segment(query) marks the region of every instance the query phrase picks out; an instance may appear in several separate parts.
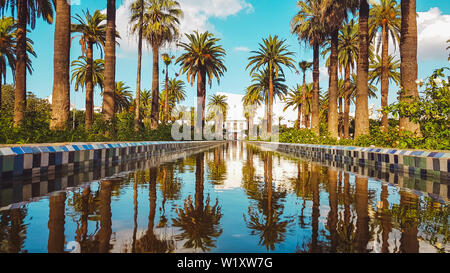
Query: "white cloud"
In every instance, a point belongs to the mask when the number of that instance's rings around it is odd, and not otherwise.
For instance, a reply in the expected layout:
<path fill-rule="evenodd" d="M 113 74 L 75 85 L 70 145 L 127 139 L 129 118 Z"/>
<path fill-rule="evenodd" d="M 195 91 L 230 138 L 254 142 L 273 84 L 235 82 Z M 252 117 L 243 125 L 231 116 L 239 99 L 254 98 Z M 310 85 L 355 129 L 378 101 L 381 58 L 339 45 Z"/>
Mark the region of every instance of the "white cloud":
<path fill-rule="evenodd" d="M 235 47 L 234 49 L 235 51 L 244 52 L 248 52 L 251 50 L 247 47 L 239 46 L 241 47 Z"/>
<path fill-rule="evenodd" d="M 225 19 L 229 16 L 235 15 L 242 11 L 249 13 L 254 11 L 253 6 L 245 0 L 179 0 L 180 6 L 184 13 L 184 17 L 180 23 L 180 32 L 183 33 L 191 32 L 195 30 L 216 32 L 215 28 L 209 21 L 210 18 L 216 18 Z M 127 52 L 133 52 L 137 50 L 137 39 L 129 34 L 129 19 L 130 15 L 129 10 L 129 6 L 135 0 L 124 0 L 123 4 L 118 8 L 116 16 L 118 30 L 122 38 L 120 42 L 121 49 Z"/>
<path fill-rule="evenodd" d="M 448 52 L 446 52 L 447 43 L 446 42 L 450 37 L 449 31 L 450 29 L 450 15 L 442 14 L 439 8 L 435 7 L 430 9 L 426 12 L 418 12 L 417 25 L 418 23 L 418 56 L 419 60 L 446 60 L 448 57 Z"/>

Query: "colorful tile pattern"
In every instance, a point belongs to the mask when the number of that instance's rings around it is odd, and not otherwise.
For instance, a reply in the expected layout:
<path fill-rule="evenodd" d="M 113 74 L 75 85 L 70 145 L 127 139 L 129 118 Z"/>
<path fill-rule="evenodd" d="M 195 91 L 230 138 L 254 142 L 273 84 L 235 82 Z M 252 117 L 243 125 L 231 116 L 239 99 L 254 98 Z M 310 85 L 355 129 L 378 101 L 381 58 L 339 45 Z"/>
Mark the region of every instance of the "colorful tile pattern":
<path fill-rule="evenodd" d="M 438 152 L 416 151 L 389 149 L 374 148 L 339 146 L 325 145 L 299 144 L 275 143 L 261 142 L 250 142 L 253 144 L 260 147 L 296 155 L 312 159 L 331 161 L 363 167 L 371 166 L 380 171 L 387 171 L 391 173 L 403 173 L 418 176 L 424 179 L 436 179 L 447 184 L 450 179 L 450 153 Z"/>
<path fill-rule="evenodd" d="M 218 142 L 183 142 L 144 142 L 122 143 L 97 143 L 93 144 L 79 143 L 75 143 L 66 145 L 42 146 L 4 147 L 0 148 L 0 184 L 6 179 L 14 177 L 31 176 L 35 176 L 58 171 L 64 168 L 76 171 L 86 166 L 98 166 L 116 164 L 140 159 L 160 156 L 168 152 L 179 151 L 216 144 Z"/>

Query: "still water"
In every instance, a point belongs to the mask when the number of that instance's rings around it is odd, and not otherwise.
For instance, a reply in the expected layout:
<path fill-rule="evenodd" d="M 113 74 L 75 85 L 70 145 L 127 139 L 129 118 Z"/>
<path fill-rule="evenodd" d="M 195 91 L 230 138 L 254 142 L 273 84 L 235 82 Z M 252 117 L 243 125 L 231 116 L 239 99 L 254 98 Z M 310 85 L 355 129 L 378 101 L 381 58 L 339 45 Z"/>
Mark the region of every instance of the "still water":
<path fill-rule="evenodd" d="M 38 201 L 29 203 L 19 208 L 0 211 L 0 252 L 131 252 L 135 253 L 148 252 L 223 252 L 281 252 L 285 253 L 300 252 L 450 252 L 448 220 L 448 203 L 434 200 L 430 197 L 377 180 L 358 176 L 342 170 L 292 158 L 276 153 L 264 151 L 240 142 L 229 144 L 152 168 L 119 174 L 118 178 L 91 183 L 65 192 L 59 192 Z"/>

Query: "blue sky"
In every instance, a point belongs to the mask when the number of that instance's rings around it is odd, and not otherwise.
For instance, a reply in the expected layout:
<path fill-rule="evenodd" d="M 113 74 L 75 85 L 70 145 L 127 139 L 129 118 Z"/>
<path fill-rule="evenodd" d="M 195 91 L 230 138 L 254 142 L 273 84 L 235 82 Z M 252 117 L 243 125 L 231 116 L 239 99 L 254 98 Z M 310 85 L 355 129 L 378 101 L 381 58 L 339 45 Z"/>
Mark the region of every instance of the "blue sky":
<path fill-rule="evenodd" d="M 208 94 L 222 92 L 242 94 L 244 89 L 250 84 L 249 72 L 245 70 L 251 50 L 256 50 L 261 39 L 271 34 L 286 40 L 290 50 L 294 52 L 296 61 L 307 60 L 312 61 L 312 51 L 303 44 L 299 44 L 296 37 L 289 33 L 289 24 L 290 20 L 297 10 L 295 0 L 178 0 L 185 11 L 185 16 L 180 29 L 187 32 L 197 29 L 201 31 L 209 30 L 222 39 L 221 43 L 227 52 L 225 63 L 228 69 L 218 86 L 216 82 L 206 90 Z M 419 78 L 426 78 L 436 68 L 448 65 L 445 40 L 450 39 L 450 1 L 436 0 L 417 0 L 419 32 Z M 53 44 L 54 26 L 39 21 L 36 27 L 29 36 L 34 42 L 38 58 L 33 59 L 34 74 L 27 78 L 27 89 L 43 98 L 47 97 L 52 93 L 53 77 Z M 124 81 L 134 92 L 136 85 L 136 76 L 137 54 L 134 38 L 128 38 L 127 31 L 127 17 L 126 6 L 130 0 L 117 0 L 117 25 L 123 39 L 117 51 L 117 81 Z M 87 8 L 92 11 L 96 9 L 106 10 L 106 1 L 100 0 L 79 0 L 80 4 L 72 7 L 72 14 L 80 13 Z M 143 75 L 142 88 L 151 89 L 151 55 L 146 47 L 143 59 Z M 72 85 L 71 100 L 79 109 L 84 107 L 84 93 L 74 91 Z M 300 82 L 300 75 L 287 71 L 286 76 L 288 86 L 293 86 Z M 321 88 L 325 90 L 329 87 L 323 60 L 321 58 Z M 73 61 L 82 53 L 77 38 L 72 43 L 71 55 Z M 189 105 L 194 105 L 195 87 L 187 86 L 188 99 L 182 104 Z M 397 87 L 391 83 L 389 102 L 395 101 Z M 95 91 L 95 105 L 101 105 L 100 91 Z M 179 71 L 179 67 L 173 66 L 168 70 L 172 77 Z M 181 53 L 173 48 L 166 51 L 177 56 Z M 379 106 L 379 99 L 374 99 L 369 102 Z M 181 80 L 186 80 L 185 75 L 180 75 Z M 9 83 L 13 78 L 8 74 Z M 308 74 L 308 81 L 313 78 Z M 98 49 L 96 57 L 100 57 Z"/>

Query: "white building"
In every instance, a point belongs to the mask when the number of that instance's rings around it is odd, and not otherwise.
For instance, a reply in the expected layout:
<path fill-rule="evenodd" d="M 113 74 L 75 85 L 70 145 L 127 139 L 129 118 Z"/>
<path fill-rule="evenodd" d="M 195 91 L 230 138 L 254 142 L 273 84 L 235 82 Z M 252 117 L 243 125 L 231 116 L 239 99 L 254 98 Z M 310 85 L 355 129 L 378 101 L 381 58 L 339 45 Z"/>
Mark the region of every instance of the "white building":
<path fill-rule="evenodd" d="M 248 128 L 247 120 L 244 115 L 244 108 L 242 100 L 245 95 L 231 93 L 217 92 L 218 95 L 226 95 L 229 108 L 228 107 L 227 118 L 224 122 L 224 126 L 229 134 L 236 139 L 242 139 L 246 137 L 245 132 Z M 285 108 L 285 103 L 275 100 L 273 107 L 273 123 L 278 125 L 279 121 L 281 125 L 293 126 L 297 118 L 297 113 L 295 109 L 290 108 L 285 111 L 282 110 Z M 257 110 L 253 121 L 255 125 L 261 123 L 263 119 L 264 115 L 264 105 L 261 105 Z"/>

